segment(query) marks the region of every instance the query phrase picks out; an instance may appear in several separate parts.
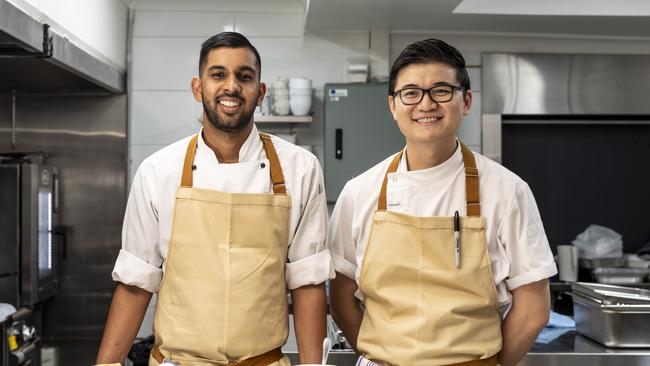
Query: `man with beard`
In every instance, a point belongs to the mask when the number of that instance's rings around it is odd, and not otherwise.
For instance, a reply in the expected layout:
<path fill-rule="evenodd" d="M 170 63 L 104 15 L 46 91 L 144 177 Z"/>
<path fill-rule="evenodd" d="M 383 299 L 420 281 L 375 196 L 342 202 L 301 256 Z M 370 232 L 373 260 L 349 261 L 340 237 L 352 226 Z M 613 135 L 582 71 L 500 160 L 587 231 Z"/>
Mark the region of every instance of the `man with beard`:
<path fill-rule="evenodd" d="M 253 122 L 253 111 L 262 101 L 267 88 L 260 80 L 261 63 L 257 49 L 240 33 L 224 32 L 209 38 L 201 46 L 198 77 L 192 78 L 191 87 L 195 99 L 203 104 L 202 128 L 200 132 L 162 149 L 143 161 L 134 178 L 124 220 L 123 245 L 113 271 L 113 279 L 118 282 L 97 359 L 98 364 L 115 363 L 124 360 L 141 323 L 152 293 L 157 292 L 154 331 L 155 340 L 148 365 L 170 362 L 186 366 L 214 364 L 252 365 L 290 365 L 280 350 L 288 335 L 287 289 L 291 292 L 297 344 L 301 363 L 320 363 L 322 341 L 326 334 L 326 301 L 323 283 L 333 275 L 329 252 L 325 246 L 327 211 L 321 170 L 315 155 L 273 136 L 259 133 Z"/>

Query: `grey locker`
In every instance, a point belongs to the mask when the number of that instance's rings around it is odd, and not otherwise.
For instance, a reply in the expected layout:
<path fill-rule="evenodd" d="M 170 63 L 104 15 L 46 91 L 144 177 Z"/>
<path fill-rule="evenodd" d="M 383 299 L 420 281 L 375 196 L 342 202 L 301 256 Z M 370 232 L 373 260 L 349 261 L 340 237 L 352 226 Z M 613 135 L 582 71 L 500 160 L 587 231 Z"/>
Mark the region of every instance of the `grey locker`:
<path fill-rule="evenodd" d="M 324 85 L 325 148 L 325 182 L 327 198 L 329 203 L 334 203 L 346 182 L 403 148 L 405 144 L 405 140 L 392 117 L 387 103 L 388 83 L 382 83 L 352 84 L 336 83 Z M 380 187 L 367 187 L 379 192 Z M 337 141 L 339 145 L 337 150 Z"/>

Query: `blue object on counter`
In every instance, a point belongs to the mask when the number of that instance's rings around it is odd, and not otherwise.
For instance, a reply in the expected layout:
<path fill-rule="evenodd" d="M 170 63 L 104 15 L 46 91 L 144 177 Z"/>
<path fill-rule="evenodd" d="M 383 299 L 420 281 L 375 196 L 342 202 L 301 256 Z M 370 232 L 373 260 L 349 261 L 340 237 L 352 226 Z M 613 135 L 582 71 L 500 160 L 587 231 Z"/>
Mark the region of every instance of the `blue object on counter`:
<path fill-rule="evenodd" d="M 571 317 L 564 315 L 551 311 L 550 313 L 549 322 L 546 327 L 569 328 L 575 328 L 575 321 Z"/>
<path fill-rule="evenodd" d="M 575 321 L 570 317 L 551 311 L 548 324 L 543 329 L 538 336 L 535 342 L 538 343 L 542 343 L 546 344 L 557 338 L 568 331 L 575 330 Z"/>

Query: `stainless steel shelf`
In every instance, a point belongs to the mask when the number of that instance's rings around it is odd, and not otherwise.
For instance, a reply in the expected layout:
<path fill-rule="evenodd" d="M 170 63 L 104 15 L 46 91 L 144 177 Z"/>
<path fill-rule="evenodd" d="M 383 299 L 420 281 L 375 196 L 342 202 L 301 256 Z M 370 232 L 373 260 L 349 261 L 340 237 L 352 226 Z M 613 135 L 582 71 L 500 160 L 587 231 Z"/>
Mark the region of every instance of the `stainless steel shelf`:
<path fill-rule="evenodd" d="M 254 116 L 254 123 L 312 123 L 312 116 L 308 115 L 309 116 L 302 116 L 287 115 L 283 116 Z"/>

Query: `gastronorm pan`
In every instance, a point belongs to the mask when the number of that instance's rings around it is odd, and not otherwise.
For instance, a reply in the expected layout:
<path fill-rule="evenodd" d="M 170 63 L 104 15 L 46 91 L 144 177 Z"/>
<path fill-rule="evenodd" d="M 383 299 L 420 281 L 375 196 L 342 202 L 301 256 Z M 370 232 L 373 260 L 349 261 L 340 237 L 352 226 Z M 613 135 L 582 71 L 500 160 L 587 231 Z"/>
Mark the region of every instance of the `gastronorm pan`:
<path fill-rule="evenodd" d="M 639 288 L 619 286 L 602 284 L 578 282 L 571 285 L 572 292 L 577 293 L 585 297 L 590 298 L 599 303 L 605 305 L 630 304 L 650 305 L 650 290 L 643 289 Z"/>
<path fill-rule="evenodd" d="M 607 284 L 631 284 L 642 283 L 648 275 L 649 270 L 645 268 L 596 268 L 592 270 L 592 275 L 597 282 Z"/>
<path fill-rule="evenodd" d="M 581 267 L 590 269 L 604 267 L 619 267 L 625 265 L 625 257 L 621 256 L 617 257 L 613 257 L 593 258 L 589 259 L 585 258 L 579 258 L 578 264 L 580 268 Z"/>
<path fill-rule="evenodd" d="M 650 348 L 650 337 L 648 337 L 648 329 L 650 329 L 650 305 L 636 304 L 610 305 L 604 305 L 592 299 L 571 291 L 573 301 L 574 317 L 577 332 L 602 344 L 607 347 L 622 348 Z"/>

